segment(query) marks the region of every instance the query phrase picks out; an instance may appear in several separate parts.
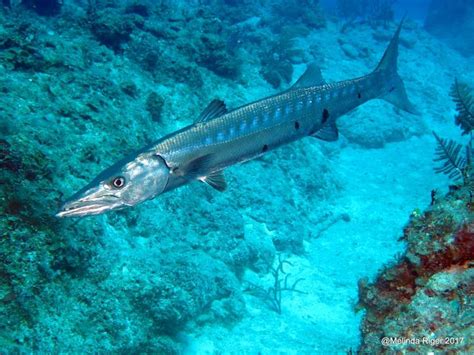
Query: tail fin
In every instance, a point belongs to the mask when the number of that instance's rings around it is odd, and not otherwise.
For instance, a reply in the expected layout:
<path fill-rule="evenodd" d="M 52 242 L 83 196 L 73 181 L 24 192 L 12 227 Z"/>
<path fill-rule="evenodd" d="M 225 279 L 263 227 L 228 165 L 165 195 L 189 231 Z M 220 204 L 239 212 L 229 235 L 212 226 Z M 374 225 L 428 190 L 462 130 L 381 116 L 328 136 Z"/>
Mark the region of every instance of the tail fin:
<path fill-rule="evenodd" d="M 417 111 L 409 100 L 402 80 L 398 74 L 397 69 L 399 35 L 404 21 L 403 17 L 382 58 L 374 72 L 383 72 L 388 73 L 389 87 L 390 89 L 388 93 L 381 97 L 383 99 L 391 103 L 401 109 L 411 113 L 417 113 Z"/>

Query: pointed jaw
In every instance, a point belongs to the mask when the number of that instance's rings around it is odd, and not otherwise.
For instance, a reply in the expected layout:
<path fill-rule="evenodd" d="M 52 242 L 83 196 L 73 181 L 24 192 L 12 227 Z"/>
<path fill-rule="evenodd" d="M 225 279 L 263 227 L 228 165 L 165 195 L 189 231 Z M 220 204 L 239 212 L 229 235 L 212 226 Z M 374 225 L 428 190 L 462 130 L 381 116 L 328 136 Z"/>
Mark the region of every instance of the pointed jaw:
<path fill-rule="evenodd" d="M 56 217 L 80 217 L 92 215 L 98 215 L 113 209 L 118 209 L 124 206 L 123 205 L 118 197 L 111 195 L 107 196 L 104 196 L 100 198 L 84 198 L 76 200 L 69 201 L 63 204 L 62 208 L 56 215 Z"/>

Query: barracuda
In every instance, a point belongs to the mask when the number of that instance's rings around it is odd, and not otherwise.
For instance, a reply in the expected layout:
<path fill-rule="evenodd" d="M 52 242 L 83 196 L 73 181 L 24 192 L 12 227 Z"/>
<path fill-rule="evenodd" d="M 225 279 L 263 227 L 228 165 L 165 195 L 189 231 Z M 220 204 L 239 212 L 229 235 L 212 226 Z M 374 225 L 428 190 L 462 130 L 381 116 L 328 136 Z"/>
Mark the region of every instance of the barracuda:
<path fill-rule="evenodd" d="M 169 135 L 142 149 L 133 155 L 118 162 L 103 172 L 90 183 L 64 203 L 57 216 L 61 217 L 72 216 L 78 217 L 98 214 L 111 210 L 132 206 L 196 180 L 203 181 L 219 191 L 225 190 L 226 184 L 222 171 L 227 167 L 253 159 L 275 148 L 307 136 L 312 136 L 329 142 L 339 138 L 335 119 L 372 99 L 381 98 L 408 112 L 415 112 L 408 99 L 403 83 L 397 72 L 398 42 L 402 24 L 401 22 L 377 67 L 370 75 L 330 84 L 324 82 L 319 69 L 315 64 L 310 64 L 300 79 L 288 91 L 228 111 L 222 101 L 216 100 L 212 101 L 195 123 Z"/>

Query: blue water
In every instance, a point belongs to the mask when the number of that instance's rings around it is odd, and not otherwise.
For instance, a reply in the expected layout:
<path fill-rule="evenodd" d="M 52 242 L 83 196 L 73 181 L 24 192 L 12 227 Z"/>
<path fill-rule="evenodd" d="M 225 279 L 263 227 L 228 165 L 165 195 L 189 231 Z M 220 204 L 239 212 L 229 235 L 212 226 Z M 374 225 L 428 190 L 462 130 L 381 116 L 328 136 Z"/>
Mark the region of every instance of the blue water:
<path fill-rule="evenodd" d="M 434 140 L 431 131 L 464 144 L 468 139 L 452 121 L 456 110 L 448 91 L 455 77 L 473 87 L 473 5 L 467 1 L 457 3 L 464 11 L 431 1 L 318 1 L 164 1 L 28 1 L 4 1 L 0 14 L 0 259 L 0 348 L 2 353 L 324 353 L 356 351 L 361 343 L 360 323 L 365 312 L 356 312 L 359 279 L 374 279 L 378 271 L 405 250 L 399 239 L 412 211 L 429 207 L 432 189 L 445 193 L 451 181 L 433 170 Z M 313 61 L 319 65 L 328 83 L 366 75 L 375 68 L 404 14 L 408 16 L 401 33 L 398 70 L 418 114 L 408 114 L 381 100 L 372 100 L 336 121 L 341 135 L 335 143 L 308 137 L 246 163 L 225 170 L 228 189 L 223 194 L 197 181 L 134 207 L 95 216 L 65 219 L 55 217 L 63 201 L 116 161 L 169 133 L 192 123 L 212 99 L 220 98 L 230 109 L 287 90 Z M 457 31 L 449 31 L 438 13 L 457 19 Z M 288 288 L 275 297 L 272 288 L 287 277 Z M 370 5 L 388 5 L 382 12 Z"/>

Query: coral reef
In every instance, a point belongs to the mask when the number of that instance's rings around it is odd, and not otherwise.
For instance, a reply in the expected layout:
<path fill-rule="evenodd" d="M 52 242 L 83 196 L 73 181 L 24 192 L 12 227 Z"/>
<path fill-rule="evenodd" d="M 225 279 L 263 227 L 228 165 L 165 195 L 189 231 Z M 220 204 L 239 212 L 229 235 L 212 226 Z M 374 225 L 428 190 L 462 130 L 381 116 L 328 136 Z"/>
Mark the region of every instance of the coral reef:
<path fill-rule="evenodd" d="M 427 352 L 435 350 L 445 352 L 460 352 L 469 353 L 473 351 L 472 344 L 469 339 L 472 329 L 469 319 L 473 308 L 474 271 L 473 267 L 474 253 L 474 213 L 471 194 L 467 186 L 463 186 L 452 191 L 445 197 L 436 198 L 431 208 L 423 213 L 417 211 L 413 213 L 401 239 L 407 243 L 407 251 L 395 264 L 385 268 L 373 283 L 361 279 L 359 285 L 359 307 L 365 309 L 366 313 L 361 328 L 363 338 L 360 353 L 381 353 L 394 351 L 419 352 Z M 381 342 L 384 337 L 402 340 L 388 345 Z"/>

